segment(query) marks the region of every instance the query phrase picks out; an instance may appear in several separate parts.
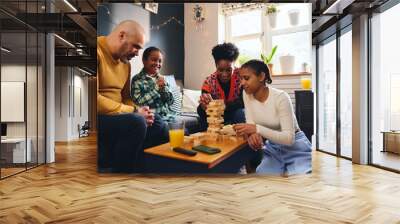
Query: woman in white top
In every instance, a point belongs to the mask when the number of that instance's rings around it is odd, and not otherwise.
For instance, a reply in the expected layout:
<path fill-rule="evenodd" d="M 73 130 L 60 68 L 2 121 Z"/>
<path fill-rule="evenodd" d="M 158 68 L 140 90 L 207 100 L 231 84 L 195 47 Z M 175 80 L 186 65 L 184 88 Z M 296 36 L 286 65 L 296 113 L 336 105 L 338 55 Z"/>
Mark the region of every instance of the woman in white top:
<path fill-rule="evenodd" d="M 241 84 L 245 92 L 243 95 L 245 110 L 246 124 L 238 124 L 233 127 L 238 135 L 247 137 L 248 145 L 255 150 L 263 150 L 263 158 L 256 170 L 257 173 L 265 174 L 286 175 L 310 173 L 312 169 L 311 162 L 311 144 L 304 134 L 299 128 L 296 118 L 293 112 L 292 104 L 289 96 L 286 92 L 271 87 L 267 85 L 272 83 L 268 67 L 265 63 L 259 60 L 250 60 L 242 66 L 240 72 Z"/>

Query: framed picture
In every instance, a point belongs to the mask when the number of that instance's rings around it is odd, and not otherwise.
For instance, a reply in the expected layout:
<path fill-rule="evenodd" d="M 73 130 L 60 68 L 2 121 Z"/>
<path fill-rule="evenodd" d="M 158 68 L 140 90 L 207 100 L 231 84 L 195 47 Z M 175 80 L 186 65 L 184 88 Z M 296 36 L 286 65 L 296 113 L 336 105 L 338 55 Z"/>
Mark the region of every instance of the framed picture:
<path fill-rule="evenodd" d="M 144 8 L 149 11 L 155 14 L 157 14 L 158 10 L 158 3 L 145 3 L 145 4 Z"/>

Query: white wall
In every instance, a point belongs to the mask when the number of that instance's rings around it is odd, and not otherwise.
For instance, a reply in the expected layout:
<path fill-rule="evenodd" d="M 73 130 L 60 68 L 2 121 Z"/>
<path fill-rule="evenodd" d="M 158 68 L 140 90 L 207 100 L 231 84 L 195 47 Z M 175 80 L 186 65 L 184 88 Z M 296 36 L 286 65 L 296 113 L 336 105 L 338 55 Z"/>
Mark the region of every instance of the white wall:
<path fill-rule="evenodd" d="M 67 67 L 56 67 L 56 80 L 55 87 L 56 85 L 55 98 L 55 122 L 56 126 L 55 141 L 67 141 L 79 138 L 78 128 L 78 124 L 83 125 L 85 121 L 88 121 L 88 78 L 81 76 L 84 74 L 75 68 Z M 82 115 L 80 112 L 80 105 L 82 110 Z"/>
<path fill-rule="evenodd" d="M 69 98 L 68 93 L 69 84 L 68 77 L 68 67 L 56 67 L 55 70 L 55 103 L 55 141 L 68 141 L 68 128 L 67 117 L 69 116 L 68 111 L 69 106 L 68 103 Z"/>
<path fill-rule="evenodd" d="M 74 111 L 72 114 L 73 119 L 72 120 L 72 127 L 71 134 L 73 138 L 75 138 L 79 137 L 78 127 L 77 129 L 78 123 L 81 127 L 85 122 L 86 121 L 88 121 L 88 109 L 89 105 L 88 98 L 88 78 L 80 75 L 83 74 L 76 71 L 78 70 L 75 70 L 74 81 L 73 86 L 74 84 L 74 93 L 73 91 L 74 96 L 72 96 L 74 103 L 73 101 L 74 107 Z"/>
<path fill-rule="evenodd" d="M 42 74 L 42 68 L 40 67 L 22 64 L 3 64 L 1 68 L 2 81 L 13 81 L 24 82 L 26 86 L 26 106 L 21 107 L 24 114 L 26 109 L 26 121 L 22 122 L 7 122 L 7 137 L 12 138 L 24 138 L 25 134 L 29 140 L 30 138 L 32 161 L 36 162 L 37 154 L 39 152 L 39 162 L 44 163 L 44 123 L 45 123 L 43 114 L 44 104 L 44 91 L 43 87 L 44 83 L 43 80 L 44 74 Z M 1 108 L 1 110 L 10 110 L 10 108 Z M 6 95 L 1 97 L 7 97 Z"/>
<path fill-rule="evenodd" d="M 217 45 L 219 40 L 223 41 L 222 35 L 218 36 L 220 29 L 218 25 L 223 23 L 219 22 L 223 17 L 218 15 L 221 4 L 209 3 L 186 3 L 184 6 L 185 34 L 185 76 L 185 88 L 194 89 L 200 89 L 203 82 L 206 77 L 215 71 L 215 64 L 211 54 L 212 48 Z M 193 9 L 197 5 L 202 6 L 205 14 L 205 19 L 200 26 L 196 26 L 196 22 L 193 19 Z"/>
<path fill-rule="evenodd" d="M 33 133 L 33 129 L 36 131 L 36 122 L 37 117 L 36 112 L 37 103 L 36 94 L 36 80 L 32 80 L 30 75 L 32 74 L 36 75 L 36 66 L 29 66 L 25 67 L 25 65 L 13 64 L 7 64 L 1 66 L 2 81 L 14 81 L 23 82 L 27 83 L 25 79 L 26 71 L 28 72 L 28 76 L 27 99 L 28 108 L 27 109 L 27 119 L 29 123 L 28 126 L 28 138 L 30 133 Z M 7 129 L 7 137 L 25 137 L 25 122 L 8 122 Z M 7 108 L 2 108 L 2 110 L 7 110 Z M 36 138 L 36 132 L 35 133 Z"/>

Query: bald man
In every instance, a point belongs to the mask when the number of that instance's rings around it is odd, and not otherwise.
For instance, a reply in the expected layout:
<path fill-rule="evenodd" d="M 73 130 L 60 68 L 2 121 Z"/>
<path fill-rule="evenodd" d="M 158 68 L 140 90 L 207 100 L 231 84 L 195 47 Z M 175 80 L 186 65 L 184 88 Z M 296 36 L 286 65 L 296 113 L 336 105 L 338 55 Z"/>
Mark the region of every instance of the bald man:
<path fill-rule="evenodd" d="M 131 66 L 129 62 L 132 58 L 138 56 L 139 50 L 143 48 L 145 41 L 145 35 L 144 30 L 137 22 L 130 20 L 126 20 L 117 25 L 108 36 L 101 36 L 97 38 L 97 73 L 98 87 L 97 100 L 98 124 L 98 167 L 100 172 L 143 172 L 143 149 L 149 147 L 167 142 L 168 140 L 168 130 L 166 125 L 158 115 L 155 116 L 147 107 L 138 107 L 132 101 L 130 95 L 130 82 Z"/>

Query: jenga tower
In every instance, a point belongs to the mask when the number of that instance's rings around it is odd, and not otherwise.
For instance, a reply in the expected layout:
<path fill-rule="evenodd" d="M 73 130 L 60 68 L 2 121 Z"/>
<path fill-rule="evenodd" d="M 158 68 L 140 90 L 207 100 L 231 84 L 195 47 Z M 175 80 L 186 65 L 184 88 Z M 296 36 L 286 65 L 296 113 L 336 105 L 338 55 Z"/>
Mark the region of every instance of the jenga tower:
<path fill-rule="evenodd" d="M 208 117 L 207 119 L 208 127 L 207 132 L 214 133 L 218 133 L 221 129 L 223 126 L 224 120 L 223 116 L 225 108 L 224 100 L 213 100 L 208 104 L 206 112 Z"/>

